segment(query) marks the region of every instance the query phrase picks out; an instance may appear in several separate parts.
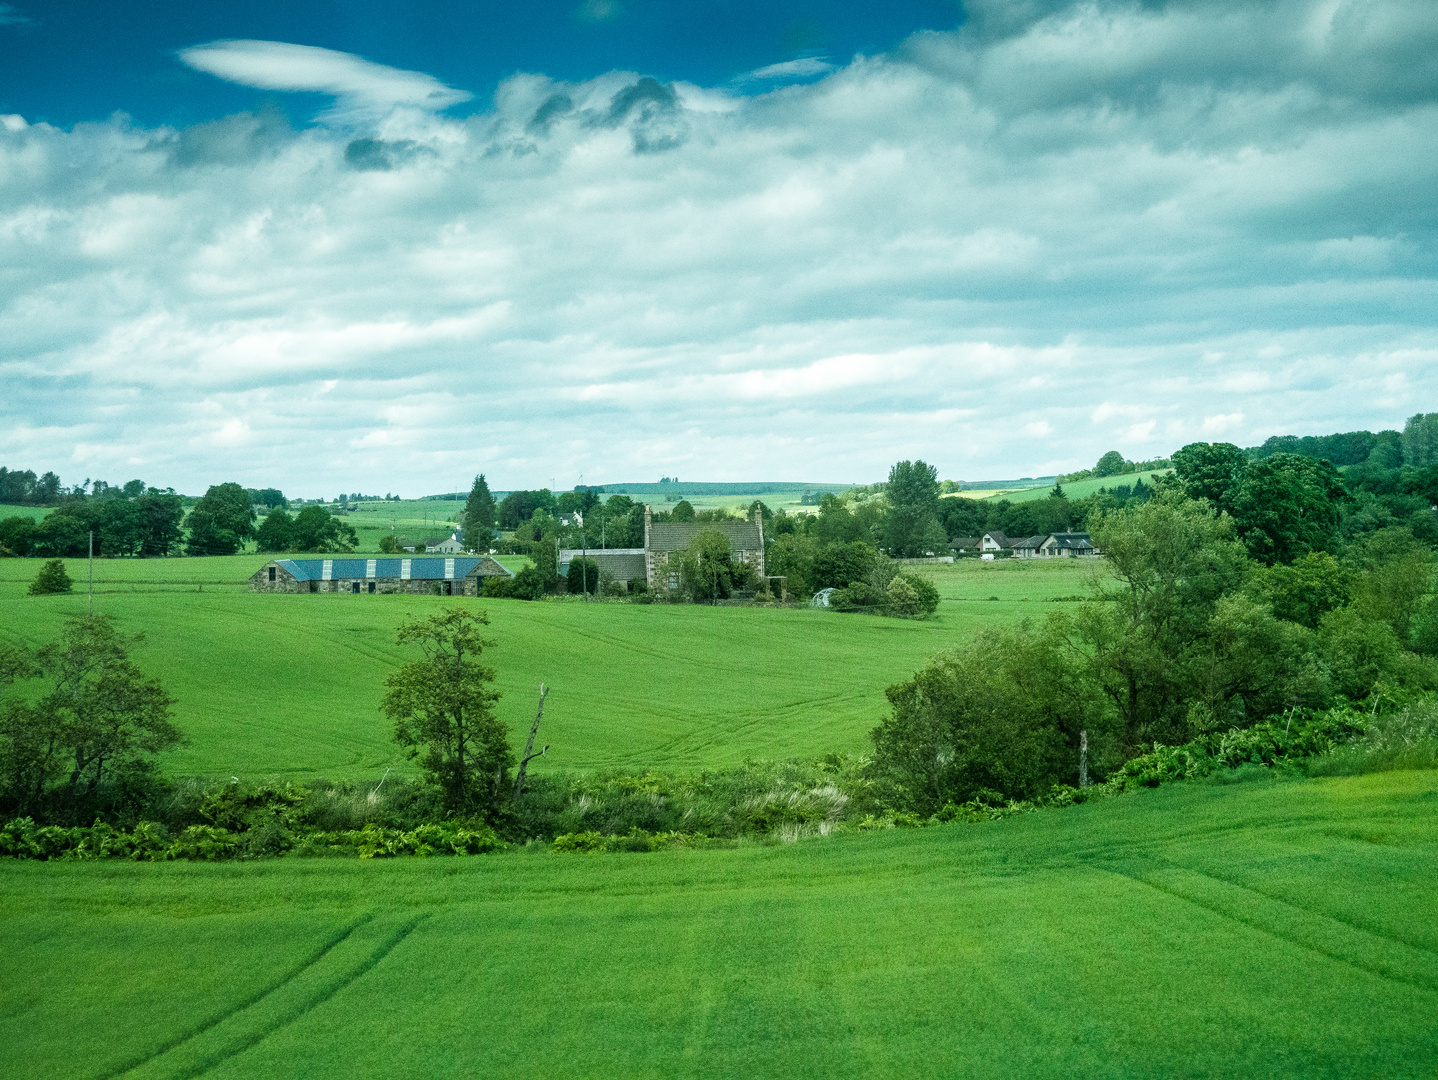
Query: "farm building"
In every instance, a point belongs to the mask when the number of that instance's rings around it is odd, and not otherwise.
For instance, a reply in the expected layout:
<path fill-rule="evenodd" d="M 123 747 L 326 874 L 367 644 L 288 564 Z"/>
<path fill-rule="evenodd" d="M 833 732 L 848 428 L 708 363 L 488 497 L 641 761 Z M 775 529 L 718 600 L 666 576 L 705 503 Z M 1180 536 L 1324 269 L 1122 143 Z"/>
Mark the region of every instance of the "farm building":
<path fill-rule="evenodd" d="M 732 559 L 750 564 L 761 578 L 765 574 L 762 512 L 756 507 L 752 520 L 709 522 L 653 522 L 650 507 L 645 506 L 645 545 L 643 550 L 646 582 L 651 589 L 658 587 L 677 588 L 679 584 L 678 568 L 670 566 L 671 557 L 687 548 L 700 533 L 711 531 L 719 532 L 729 540 Z"/>
<path fill-rule="evenodd" d="M 491 557 L 465 557 L 401 558 L 334 558 L 280 559 L 269 562 L 250 578 L 251 591 L 297 593 L 309 592 L 438 594 L 477 596 L 482 594 L 485 577 L 514 576 Z"/>

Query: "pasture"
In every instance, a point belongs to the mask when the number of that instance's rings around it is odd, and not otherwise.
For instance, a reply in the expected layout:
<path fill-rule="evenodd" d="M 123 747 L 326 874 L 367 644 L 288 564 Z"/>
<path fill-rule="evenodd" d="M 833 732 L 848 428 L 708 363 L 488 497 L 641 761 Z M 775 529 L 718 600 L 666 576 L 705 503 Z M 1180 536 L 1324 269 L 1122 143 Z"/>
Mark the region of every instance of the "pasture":
<path fill-rule="evenodd" d="M 1162 469 L 1098 478 L 1094 478 L 1062 484 L 1063 489 L 1069 500 L 1080 499 L 1106 488 L 1112 490 L 1120 486 L 1131 486 L 1140 479 L 1146 484 L 1151 484 L 1155 478 L 1172 470 Z M 1026 502 L 1046 498 L 1053 489 L 1053 482 L 1017 489 L 986 491 L 966 491 L 958 494 L 964 497 L 980 500 L 1006 500 L 1012 503 Z"/>
<path fill-rule="evenodd" d="M 540 847 L 492 856 L 381 861 L 292 859 L 231 864 L 15 863 L 0 868 L 0 1075 L 49 1078 L 307 1077 L 836 1077 L 1433 1077 L 1438 1058 L 1438 773 L 1400 772 L 1337 780 L 1178 785 L 984 825 L 905 830 L 779 846 L 602 856 L 558 855 Z"/>
<path fill-rule="evenodd" d="M 113 615 L 123 632 L 146 634 L 133 656 L 177 698 L 176 721 L 191 743 L 162 760 L 166 772 L 179 775 L 359 779 L 409 770 L 378 710 L 385 675 L 409 656 L 394 644 L 394 629 L 406 614 L 422 615 L 452 603 L 485 608 L 497 646 L 487 654 L 502 694 L 499 710 L 518 748 L 528 733 L 540 681 L 551 685 L 541 740 L 553 747 L 536 768 L 590 770 L 610 766 L 698 769 L 734 765 L 748 758 L 778 759 L 867 750 L 867 734 L 885 711 L 884 688 L 907 677 L 931 655 L 957 645 L 981 627 L 1045 615 L 1051 599 L 1078 594 L 1099 563 L 972 560 L 913 568 L 936 582 L 942 597 L 937 618 L 922 622 L 814 610 L 588 602 L 576 598 L 541 602 L 347 594 L 281 595 L 249 593 L 245 581 L 266 559 L 253 556 L 95 561 L 96 612 Z M 86 562 L 67 561 L 76 593 L 34 598 L 25 594 L 40 560 L 0 560 L 0 636 L 35 646 L 55 636 L 66 615 L 85 611 Z"/>
<path fill-rule="evenodd" d="M 27 517 L 37 522 L 43 520 L 54 508 L 39 506 L 31 506 L 7 504 L 0 504 L 0 520 L 12 517 Z"/>

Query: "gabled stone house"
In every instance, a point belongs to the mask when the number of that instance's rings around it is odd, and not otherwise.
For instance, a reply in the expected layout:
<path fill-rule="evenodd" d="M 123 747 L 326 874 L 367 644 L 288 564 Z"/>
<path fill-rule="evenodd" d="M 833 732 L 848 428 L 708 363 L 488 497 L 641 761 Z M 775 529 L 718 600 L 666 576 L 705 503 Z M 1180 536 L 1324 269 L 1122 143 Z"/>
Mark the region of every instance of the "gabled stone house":
<path fill-rule="evenodd" d="M 704 532 L 718 532 L 728 539 L 732 559 L 752 566 L 759 577 L 765 576 L 762 511 L 756 507 L 752 519 L 736 521 L 653 522 L 650 506 L 645 506 L 645 542 L 644 546 L 645 578 L 650 589 L 679 587 L 678 553 L 685 551 L 697 536 Z"/>

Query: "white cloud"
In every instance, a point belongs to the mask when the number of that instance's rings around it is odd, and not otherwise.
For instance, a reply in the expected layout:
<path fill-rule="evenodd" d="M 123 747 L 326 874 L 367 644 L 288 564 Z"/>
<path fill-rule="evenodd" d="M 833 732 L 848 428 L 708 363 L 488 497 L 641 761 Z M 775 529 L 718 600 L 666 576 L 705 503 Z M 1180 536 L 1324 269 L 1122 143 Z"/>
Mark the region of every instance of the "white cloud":
<path fill-rule="evenodd" d="M 497 486 L 652 478 L 873 480 L 898 458 L 925 457 L 952 479 L 998 478 L 1089 466 L 1106 449 L 1147 457 L 1204 437 L 1254 444 L 1271 434 L 1386 427 L 1438 406 L 1438 265 L 1430 209 L 1438 174 L 1438 79 L 1418 43 L 1438 40 L 1438 8 L 1379 3 L 1069 5 L 1037 20 L 985 0 L 961 32 L 921 35 L 890 55 L 857 60 L 817 81 L 748 95 L 609 72 L 579 84 L 520 74 L 497 87 L 490 109 L 461 121 L 442 115 L 454 92 L 431 78 L 320 50 L 209 48 L 201 62 L 248 85 L 330 92 L 349 123 L 296 131 L 272 115 L 239 116 L 183 130 L 0 124 L 0 455 L 10 465 L 104 474 L 108 462 L 145 461 L 146 479 L 192 491 L 228 477 L 313 494 L 360 487 L 417 492 L 460 489 L 482 468 Z"/>
<path fill-rule="evenodd" d="M 744 78 L 756 80 L 788 80 L 818 77 L 834 70 L 835 66 L 823 57 L 807 57 L 773 64 L 749 72 Z"/>
<path fill-rule="evenodd" d="M 183 49 L 178 56 L 188 66 L 238 84 L 265 90 L 318 92 L 335 96 L 335 106 L 324 115 L 349 120 L 374 120 L 399 106 L 436 112 L 472 98 L 472 93 L 448 87 L 430 75 L 376 64 L 353 55 L 317 47 L 258 40 L 225 40 Z"/>

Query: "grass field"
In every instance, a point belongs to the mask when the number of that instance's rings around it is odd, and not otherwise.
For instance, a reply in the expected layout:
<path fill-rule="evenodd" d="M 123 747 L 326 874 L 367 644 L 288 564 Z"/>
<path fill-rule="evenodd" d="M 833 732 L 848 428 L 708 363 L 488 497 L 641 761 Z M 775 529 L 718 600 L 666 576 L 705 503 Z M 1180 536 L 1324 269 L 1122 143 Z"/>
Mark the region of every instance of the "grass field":
<path fill-rule="evenodd" d="M 1156 476 L 1162 475 L 1172 470 L 1165 469 L 1065 483 L 1061 486 L 1069 499 L 1083 498 L 1105 488 L 1112 489 L 1125 485 L 1132 486 L 1140 477 L 1145 484 L 1150 484 Z M 959 493 L 963 497 L 979 500 L 1003 499 L 1013 503 L 1023 502 L 1046 498 L 1053 488 L 1052 482 L 1042 485 L 1017 489 L 988 491 L 972 490 Z"/>
<path fill-rule="evenodd" d="M 774 847 L 569 857 L 541 850 L 466 859 L 272 861 L 246 864 L 14 863 L 0 869 L 0 1074 L 33 1080 L 106 1078 L 629 1077 L 1171 1077 L 1432 1078 L 1438 1061 L 1438 774 L 1406 772 L 1339 780 L 1174 786 L 986 825 L 907 830 Z"/>
<path fill-rule="evenodd" d="M 28 517 L 38 522 L 51 512 L 52 508 L 47 507 L 0 504 L 0 520 L 12 517 Z"/>
<path fill-rule="evenodd" d="M 813 610 L 612 603 L 445 600 L 427 597 L 331 594 L 293 596 L 249 593 L 244 583 L 265 559 L 252 557 L 96 561 L 96 612 L 112 614 L 126 633 L 146 633 L 135 659 L 178 700 L 175 718 L 192 742 L 163 761 L 168 772 L 186 775 L 355 779 L 377 776 L 389 765 L 407 771 L 378 709 L 384 677 L 408 655 L 393 644 L 394 628 L 407 613 L 422 614 L 456 603 L 487 609 L 498 646 L 487 656 L 497 670 L 501 712 L 518 747 L 527 734 L 540 680 L 550 684 L 543 738 L 553 749 L 538 765 L 545 769 L 623 766 L 690 769 L 731 765 L 750 757 L 784 758 L 866 750 L 867 734 L 885 710 L 884 687 L 907 677 L 932 654 L 965 641 L 977 628 L 1052 611 L 1044 600 L 1081 593 L 1094 564 L 967 561 L 916 568 L 937 583 L 942 597 L 937 618 L 921 622 Z M 66 615 L 85 610 L 85 560 L 66 563 L 80 591 L 66 596 L 29 597 L 25 590 L 40 560 L 0 559 L 0 636 L 36 646 L 56 634 Z"/>

